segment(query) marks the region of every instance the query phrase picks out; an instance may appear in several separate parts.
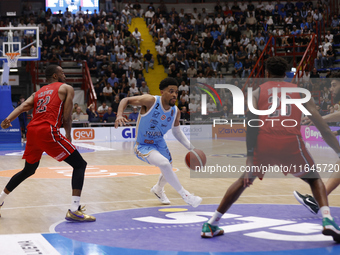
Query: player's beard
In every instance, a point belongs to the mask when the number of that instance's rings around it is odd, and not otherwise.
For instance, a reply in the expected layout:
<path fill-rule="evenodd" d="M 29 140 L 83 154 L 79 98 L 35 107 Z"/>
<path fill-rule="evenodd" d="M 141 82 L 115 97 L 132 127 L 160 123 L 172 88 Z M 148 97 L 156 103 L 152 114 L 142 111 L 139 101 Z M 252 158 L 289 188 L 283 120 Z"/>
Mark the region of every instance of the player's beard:
<path fill-rule="evenodd" d="M 65 83 L 66 81 L 66 79 L 64 78 L 58 78 L 58 82 Z"/>
<path fill-rule="evenodd" d="M 173 99 L 170 99 L 169 102 L 169 104 L 171 107 L 174 106 L 176 102 L 176 100 L 174 100 L 175 102 L 175 103 L 171 103 L 171 102 Z"/>

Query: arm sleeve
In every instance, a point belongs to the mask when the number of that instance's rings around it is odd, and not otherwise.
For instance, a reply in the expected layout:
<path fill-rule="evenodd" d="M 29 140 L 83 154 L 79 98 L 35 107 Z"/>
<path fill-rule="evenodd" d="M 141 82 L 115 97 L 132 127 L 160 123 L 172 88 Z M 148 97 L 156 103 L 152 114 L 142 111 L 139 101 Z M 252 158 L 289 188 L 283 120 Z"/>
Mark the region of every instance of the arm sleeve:
<path fill-rule="evenodd" d="M 193 146 L 185 135 L 180 128 L 180 126 L 175 126 L 172 128 L 172 132 L 175 138 L 185 147 L 189 150 L 193 150 L 194 148 L 194 146 Z"/>
<path fill-rule="evenodd" d="M 246 140 L 247 152 L 247 156 L 253 156 L 254 154 L 254 150 L 256 146 L 257 142 L 258 132 L 259 128 L 257 127 L 253 127 L 249 126 L 248 121 L 252 119 L 258 119 L 258 116 L 254 114 L 249 111 L 247 114 L 247 122 L 248 126 L 247 127 Z M 252 126 L 256 125 L 257 126 L 258 126 L 258 122 L 257 124 L 254 120 L 252 123 Z"/>

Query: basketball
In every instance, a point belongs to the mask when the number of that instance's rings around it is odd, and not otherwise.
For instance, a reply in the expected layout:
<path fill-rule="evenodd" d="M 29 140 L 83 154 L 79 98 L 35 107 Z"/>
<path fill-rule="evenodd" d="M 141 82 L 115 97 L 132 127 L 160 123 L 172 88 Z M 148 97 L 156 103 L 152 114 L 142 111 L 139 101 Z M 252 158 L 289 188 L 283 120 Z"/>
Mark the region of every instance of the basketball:
<path fill-rule="evenodd" d="M 196 166 L 203 167 L 206 165 L 206 157 L 205 153 L 201 150 L 197 149 L 194 149 L 194 150 L 187 153 L 185 157 L 185 162 L 188 167 L 192 170 L 196 170 Z"/>

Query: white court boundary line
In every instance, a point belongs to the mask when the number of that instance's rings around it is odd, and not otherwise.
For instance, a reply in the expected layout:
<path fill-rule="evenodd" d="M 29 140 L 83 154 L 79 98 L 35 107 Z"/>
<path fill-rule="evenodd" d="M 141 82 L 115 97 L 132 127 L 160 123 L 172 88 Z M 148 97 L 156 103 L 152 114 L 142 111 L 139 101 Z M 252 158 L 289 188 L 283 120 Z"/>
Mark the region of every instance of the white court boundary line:
<path fill-rule="evenodd" d="M 85 205 L 106 204 L 118 203 L 139 202 L 155 201 L 155 199 L 146 199 L 142 200 L 138 199 L 139 200 L 132 200 L 116 201 L 98 202 L 94 202 L 82 203 Z M 0 210 L 7 210 L 26 209 L 36 208 L 47 207 L 56 207 L 69 206 L 69 204 L 56 204 L 54 205 L 43 205 L 31 206 L 17 207 L 3 208 Z M 242 196 L 241 198 L 263 197 L 293 197 L 293 195 L 256 195 L 252 196 Z M 221 199 L 221 197 L 204 197 L 200 196 L 204 199 Z M 171 198 L 171 200 L 184 200 L 181 198 Z M 254 203 L 257 204 L 272 204 L 270 203 Z M 332 194 L 330 195 L 340 196 L 340 192 L 339 194 Z M 139 208 L 129 208 L 132 209 L 141 209 Z M 299 205 L 298 203 L 296 204 L 290 204 L 293 205 Z M 330 206 L 333 207 L 340 207 L 340 206 Z M 149 207 L 141 207 L 144 208 L 151 208 Z M 241 203 L 244 204 L 249 204 L 247 203 Z M 255 204 L 253 203 L 248 203 L 251 204 Z M 172 206 L 176 206 L 174 205 L 169 205 Z M 177 205 L 180 206 L 184 206 L 182 205 Z M 129 210 L 127 209 L 122 209 L 125 210 Z M 154 207 L 158 207 L 160 206 L 156 206 Z M 273 203 L 276 204 L 278 203 Z M 208 204 L 203 204 L 206 205 Z"/>

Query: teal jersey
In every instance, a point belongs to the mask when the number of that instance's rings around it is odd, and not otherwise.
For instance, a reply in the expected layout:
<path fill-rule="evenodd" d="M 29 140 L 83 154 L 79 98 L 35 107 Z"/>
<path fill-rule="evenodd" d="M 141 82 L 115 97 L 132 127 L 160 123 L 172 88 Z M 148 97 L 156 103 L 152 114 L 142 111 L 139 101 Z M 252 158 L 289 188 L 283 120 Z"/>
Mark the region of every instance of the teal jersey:
<path fill-rule="evenodd" d="M 177 106 L 173 106 L 168 111 L 164 110 L 162 105 L 160 96 L 155 96 L 155 102 L 148 112 L 144 114 L 140 114 L 137 121 L 136 132 L 137 132 L 136 139 L 137 144 L 143 145 L 150 145 L 152 144 L 161 147 L 166 147 L 166 143 L 164 139 L 164 135 L 166 134 L 168 130 L 172 128 L 177 115 Z"/>

